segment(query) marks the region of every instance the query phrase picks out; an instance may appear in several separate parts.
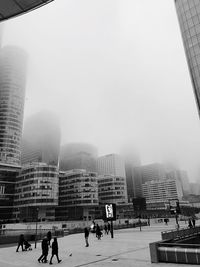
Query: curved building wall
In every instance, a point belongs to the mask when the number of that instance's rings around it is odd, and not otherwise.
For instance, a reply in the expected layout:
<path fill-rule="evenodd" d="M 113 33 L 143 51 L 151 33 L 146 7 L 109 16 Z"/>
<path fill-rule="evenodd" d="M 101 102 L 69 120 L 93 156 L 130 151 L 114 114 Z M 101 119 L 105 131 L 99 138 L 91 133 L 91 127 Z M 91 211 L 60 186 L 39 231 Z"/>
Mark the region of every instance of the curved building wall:
<path fill-rule="evenodd" d="M 175 3 L 178 17 L 184 45 L 186 55 L 189 69 L 192 82 L 196 101 L 198 108 L 199 116 L 200 114 L 200 0 L 175 0 Z"/>
<path fill-rule="evenodd" d="M 34 163 L 23 167 L 20 173 L 16 178 L 15 192 L 14 203 L 15 207 L 29 207 L 54 206 L 58 205 L 58 186 L 59 178 L 58 168 L 55 166 L 51 166 L 46 164 L 38 163 Z"/>
<path fill-rule="evenodd" d="M 0 50 L 0 162 L 6 164 L 18 166 L 20 165 L 21 149 L 21 140 L 23 120 L 24 106 L 25 89 L 26 79 L 27 57 L 23 50 L 15 47 L 5 47 Z"/>

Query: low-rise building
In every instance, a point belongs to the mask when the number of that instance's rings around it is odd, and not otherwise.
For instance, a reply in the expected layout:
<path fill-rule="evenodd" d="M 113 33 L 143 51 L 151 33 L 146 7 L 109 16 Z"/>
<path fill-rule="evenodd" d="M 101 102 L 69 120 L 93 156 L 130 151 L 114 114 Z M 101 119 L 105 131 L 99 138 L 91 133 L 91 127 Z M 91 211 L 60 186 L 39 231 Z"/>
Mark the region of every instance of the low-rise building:
<path fill-rule="evenodd" d="M 164 179 L 162 180 L 156 180 L 148 181 L 143 184 L 142 183 L 143 196 L 145 197 L 146 201 L 147 209 L 164 209 L 169 201 L 177 199 L 182 200 L 183 195 L 182 186 L 179 180 L 180 179 Z"/>
<path fill-rule="evenodd" d="M 55 220 L 55 208 L 58 204 L 58 189 L 59 175 L 58 168 L 55 166 L 48 165 L 45 163 L 32 163 L 22 167 L 22 170 L 16 178 L 14 201 L 15 215 L 17 219 L 27 221 L 31 221 L 36 219 L 36 216 L 40 220 Z"/>
<path fill-rule="evenodd" d="M 99 203 L 98 200 L 98 190 L 97 173 L 93 172 L 87 172 L 86 170 L 78 169 L 68 171 L 64 172 L 60 172 L 59 187 L 59 206 L 57 210 L 56 215 L 57 220 L 76 219 L 94 219 L 95 210 Z"/>
<path fill-rule="evenodd" d="M 118 205 L 122 204 L 126 204 L 128 203 L 127 192 L 126 178 L 124 177 L 112 175 L 101 175 L 98 177 L 98 181 L 99 199 L 100 204 L 109 203 L 114 203 Z"/>

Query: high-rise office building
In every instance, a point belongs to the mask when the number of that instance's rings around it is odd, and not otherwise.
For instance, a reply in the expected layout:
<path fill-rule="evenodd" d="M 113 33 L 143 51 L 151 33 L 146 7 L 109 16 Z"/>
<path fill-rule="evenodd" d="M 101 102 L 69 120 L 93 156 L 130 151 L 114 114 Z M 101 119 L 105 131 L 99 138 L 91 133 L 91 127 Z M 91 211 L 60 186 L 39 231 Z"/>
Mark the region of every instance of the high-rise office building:
<path fill-rule="evenodd" d="M 61 148 L 60 159 L 60 170 L 65 171 L 75 169 L 84 169 L 87 171 L 92 172 L 96 172 L 96 168 L 97 150 L 95 147 L 89 144 L 85 143 L 70 143 L 65 145 Z"/>
<path fill-rule="evenodd" d="M 46 163 L 50 165 L 58 165 L 58 161 L 60 149 L 60 145 L 61 135 L 59 121 L 56 115 L 50 112 L 46 111 L 41 111 L 27 119 L 25 123 L 24 128 L 22 142 L 22 164 L 33 162 L 41 162 Z"/>
<path fill-rule="evenodd" d="M 143 165 L 139 167 L 135 167 L 134 170 L 134 197 L 143 197 L 142 186 L 145 182 L 155 180 L 162 180 L 166 178 L 166 174 L 165 167 L 163 164 L 157 163 L 152 163 L 154 164 Z"/>
<path fill-rule="evenodd" d="M 25 91 L 26 79 L 27 61 L 27 57 L 24 51 L 16 47 L 9 46 L 1 49 L 0 52 L 0 163 L 3 164 L 15 166 L 19 166 L 21 163 L 21 140 L 23 120 Z"/>
<path fill-rule="evenodd" d="M 200 0 L 175 0 L 175 3 L 178 17 L 184 46 L 187 60 L 190 74 L 192 83 L 199 114 L 200 116 Z"/>
<path fill-rule="evenodd" d="M 174 171 L 167 172 L 167 178 L 175 179 L 179 180 L 182 186 L 182 188 L 184 196 L 187 196 L 190 192 L 190 186 L 188 176 L 186 171 L 180 170 L 172 170 Z"/>
<path fill-rule="evenodd" d="M 125 177 L 125 165 L 124 161 L 120 155 L 116 154 L 107 154 L 109 155 L 102 156 L 97 159 L 97 171 L 99 175 L 111 175 Z"/>
<path fill-rule="evenodd" d="M 133 198 L 136 197 L 137 194 L 135 193 L 137 184 L 136 178 L 135 167 L 137 167 L 141 165 L 139 154 L 135 148 L 132 148 L 129 144 L 129 146 L 123 148 L 121 154 L 124 160 L 125 164 L 125 169 L 127 188 L 128 202 L 132 203 Z"/>

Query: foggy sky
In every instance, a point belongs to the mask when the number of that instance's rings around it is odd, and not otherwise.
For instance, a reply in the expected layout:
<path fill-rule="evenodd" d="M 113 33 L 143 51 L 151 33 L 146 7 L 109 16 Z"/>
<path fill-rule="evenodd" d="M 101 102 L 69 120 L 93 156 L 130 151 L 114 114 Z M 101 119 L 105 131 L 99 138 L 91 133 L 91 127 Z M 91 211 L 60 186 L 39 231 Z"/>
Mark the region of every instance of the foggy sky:
<path fill-rule="evenodd" d="M 122 146 L 129 144 L 136 146 L 140 153 L 142 164 L 146 164 L 154 162 L 171 161 L 179 164 L 181 168 L 188 171 L 190 180 L 200 180 L 200 124 L 188 70 L 173 0 L 55 0 L 53 3 L 20 17 L 4 22 L 4 44 L 19 45 L 29 53 L 29 72 L 26 92 L 25 113 L 25 119 L 32 114 L 44 109 L 56 112 L 60 117 L 62 132 L 62 143 L 73 142 L 88 142 L 97 146 L 100 154 L 119 152 Z"/>

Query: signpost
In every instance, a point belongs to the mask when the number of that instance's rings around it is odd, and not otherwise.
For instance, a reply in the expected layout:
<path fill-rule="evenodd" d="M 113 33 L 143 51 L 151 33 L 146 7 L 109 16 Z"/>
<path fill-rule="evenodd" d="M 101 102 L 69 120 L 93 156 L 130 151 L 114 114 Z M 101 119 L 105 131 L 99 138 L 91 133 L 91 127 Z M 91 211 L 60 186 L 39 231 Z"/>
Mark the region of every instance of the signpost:
<path fill-rule="evenodd" d="M 106 220 L 111 222 L 111 230 L 110 228 L 111 234 L 111 238 L 115 237 L 114 236 L 113 229 L 113 220 L 116 220 L 116 204 L 106 204 L 105 207 Z"/>

